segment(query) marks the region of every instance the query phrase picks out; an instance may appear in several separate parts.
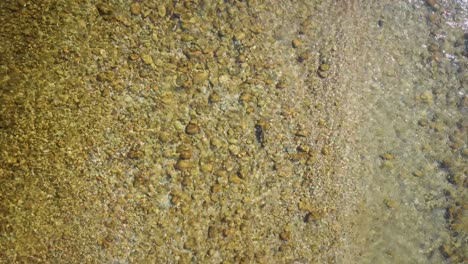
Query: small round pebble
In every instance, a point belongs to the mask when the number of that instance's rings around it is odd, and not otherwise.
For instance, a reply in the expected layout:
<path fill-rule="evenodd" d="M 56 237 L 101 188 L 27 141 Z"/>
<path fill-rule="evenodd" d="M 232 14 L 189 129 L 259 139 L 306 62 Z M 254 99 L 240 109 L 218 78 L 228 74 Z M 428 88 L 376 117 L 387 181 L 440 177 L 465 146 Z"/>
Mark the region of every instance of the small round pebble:
<path fill-rule="evenodd" d="M 201 129 L 200 129 L 199 125 L 198 125 L 194 123 L 190 122 L 186 127 L 185 132 L 190 135 L 194 135 L 200 133 Z"/>

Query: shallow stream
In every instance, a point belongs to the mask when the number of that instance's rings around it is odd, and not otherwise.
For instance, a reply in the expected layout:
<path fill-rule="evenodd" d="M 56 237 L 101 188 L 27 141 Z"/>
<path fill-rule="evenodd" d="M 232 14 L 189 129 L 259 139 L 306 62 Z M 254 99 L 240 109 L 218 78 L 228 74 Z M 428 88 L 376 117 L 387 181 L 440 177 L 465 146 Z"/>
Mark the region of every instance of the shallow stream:
<path fill-rule="evenodd" d="M 0 2 L 0 220 L 0 263 L 417 263 L 468 263 L 467 231 L 468 85 L 468 2 L 464 0 L 410 0 L 220 1 L 43 0 L 12 0 Z"/>
<path fill-rule="evenodd" d="M 356 263 L 466 263 L 467 183 L 467 91 L 468 85 L 467 58 L 468 2 L 462 1 L 381 1 L 373 4 L 362 6 L 359 25 L 362 29 L 354 31 L 361 47 L 360 52 L 350 56 L 354 61 L 349 84 L 354 94 L 352 103 L 359 106 L 352 111 L 360 120 L 357 126 L 358 147 L 349 149 L 351 155 L 356 154 L 353 173 L 365 198 L 363 203 L 359 205 L 355 233 L 362 240 L 357 249 Z"/>

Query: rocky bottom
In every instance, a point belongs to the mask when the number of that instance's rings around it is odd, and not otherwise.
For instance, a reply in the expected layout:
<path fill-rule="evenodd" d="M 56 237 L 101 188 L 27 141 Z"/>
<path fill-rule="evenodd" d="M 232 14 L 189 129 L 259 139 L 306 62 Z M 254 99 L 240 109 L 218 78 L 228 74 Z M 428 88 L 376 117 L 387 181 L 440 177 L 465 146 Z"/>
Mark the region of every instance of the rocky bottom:
<path fill-rule="evenodd" d="M 13 263 L 451 263 L 466 262 L 466 168 L 467 146 L 466 93 L 467 37 L 462 24 L 468 18 L 462 2 L 404 1 L 395 4 L 390 1 L 214 1 L 46 0 L 42 1 L 12 0 L 0 2 L 0 132 L 0 262 Z"/>

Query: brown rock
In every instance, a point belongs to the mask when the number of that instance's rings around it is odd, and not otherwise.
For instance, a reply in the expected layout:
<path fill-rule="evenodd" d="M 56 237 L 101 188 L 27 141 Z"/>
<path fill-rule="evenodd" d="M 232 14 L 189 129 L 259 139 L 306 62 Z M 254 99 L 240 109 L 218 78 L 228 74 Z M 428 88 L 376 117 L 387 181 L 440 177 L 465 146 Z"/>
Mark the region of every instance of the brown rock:
<path fill-rule="evenodd" d="M 325 212 L 321 210 L 310 210 L 306 215 L 306 216 L 304 220 L 309 223 L 315 221 L 316 221 L 324 217 L 325 216 Z"/>
<path fill-rule="evenodd" d="M 190 169 L 194 166 L 193 165 L 190 161 L 186 160 L 180 160 L 176 163 L 175 167 L 177 170 L 181 170 L 181 171 Z"/>
<path fill-rule="evenodd" d="M 194 135 L 200 133 L 201 129 L 200 129 L 199 125 L 198 125 L 194 123 L 190 122 L 186 127 L 185 132 L 190 135 Z"/>
<path fill-rule="evenodd" d="M 280 239 L 284 241 L 287 241 L 291 240 L 292 236 L 291 232 L 287 230 L 285 230 L 279 234 Z"/>
<path fill-rule="evenodd" d="M 139 3 L 135 2 L 131 4 L 130 9 L 132 15 L 139 15 L 141 11 L 141 7 Z"/>
<path fill-rule="evenodd" d="M 220 101 L 221 99 L 218 93 L 214 92 L 209 96 L 209 103 L 216 103 Z"/>
<path fill-rule="evenodd" d="M 302 46 L 302 44 L 301 40 L 296 38 L 296 40 L 295 38 L 292 42 L 292 47 L 295 48 L 300 48 L 298 47 Z"/>

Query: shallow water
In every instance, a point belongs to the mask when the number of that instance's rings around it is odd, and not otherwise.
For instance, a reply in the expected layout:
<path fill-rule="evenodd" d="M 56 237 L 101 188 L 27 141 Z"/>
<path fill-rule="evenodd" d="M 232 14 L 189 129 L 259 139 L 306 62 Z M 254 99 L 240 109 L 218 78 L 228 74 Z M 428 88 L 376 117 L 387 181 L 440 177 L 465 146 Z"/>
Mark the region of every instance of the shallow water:
<path fill-rule="evenodd" d="M 108 263 L 462 263 L 467 261 L 466 175 L 467 171 L 468 1 L 394 1 L 163 1 L 159 3 L 140 1 L 15 1 L 0 2 L 1 40 L 8 45 L 1 46 L 0 93 L 0 181 L 0 262 L 15 263 L 65 262 Z"/>
<path fill-rule="evenodd" d="M 436 12 L 423 1 L 400 1 L 372 4 L 361 14 L 368 19 L 362 25 L 365 33 L 356 32 L 356 36 L 362 36 L 362 51 L 353 57 L 357 71 L 349 71 L 356 106 L 355 114 L 361 116 L 356 132 L 360 141 L 357 148 L 351 148 L 350 153 L 359 155 L 354 161 L 354 174 L 365 197 L 364 201 L 359 207 L 355 233 L 362 241 L 355 263 L 460 263 L 466 261 L 466 223 L 463 227 L 451 225 L 454 221 L 453 216 L 448 216 L 450 208 L 459 208 L 458 222 L 466 222 L 466 170 L 467 78 L 466 35 L 468 18 L 466 1 L 440 1 Z"/>

